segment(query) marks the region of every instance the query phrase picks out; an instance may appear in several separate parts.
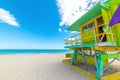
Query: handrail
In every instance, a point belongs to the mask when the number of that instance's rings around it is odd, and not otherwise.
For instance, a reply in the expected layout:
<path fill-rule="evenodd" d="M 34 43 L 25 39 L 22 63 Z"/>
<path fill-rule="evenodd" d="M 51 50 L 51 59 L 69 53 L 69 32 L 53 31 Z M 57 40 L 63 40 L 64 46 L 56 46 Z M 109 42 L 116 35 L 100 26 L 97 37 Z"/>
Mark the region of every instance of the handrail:
<path fill-rule="evenodd" d="M 76 34 L 68 38 L 64 39 L 65 40 L 65 44 L 67 45 L 71 44 L 69 45 L 79 45 L 83 42 L 82 41 L 80 38 L 80 34 Z M 77 37 L 77 38 L 76 39 L 76 37 Z M 78 37 L 79 37 L 79 38 L 78 39 Z"/>
<path fill-rule="evenodd" d="M 97 34 L 96 36 L 100 36 L 104 34 L 108 35 L 112 35 L 110 34 L 114 35 L 116 35 L 108 32 L 103 32 L 105 33 Z M 88 36 L 90 37 L 82 38 L 82 40 L 87 39 L 94 37 L 94 36 Z"/>
<path fill-rule="evenodd" d="M 80 37 L 80 33 L 78 34 L 76 34 L 72 36 L 65 39 L 65 40 L 70 38 L 75 37 L 79 35 Z"/>

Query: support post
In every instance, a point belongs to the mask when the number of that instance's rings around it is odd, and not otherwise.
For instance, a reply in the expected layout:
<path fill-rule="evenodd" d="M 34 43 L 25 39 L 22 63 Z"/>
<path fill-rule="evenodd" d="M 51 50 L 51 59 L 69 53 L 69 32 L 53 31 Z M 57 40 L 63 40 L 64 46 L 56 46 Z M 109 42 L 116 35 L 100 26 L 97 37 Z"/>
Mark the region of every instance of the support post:
<path fill-rule="evenodd" d="M 81 52 L 82 50 L 82 63 L 85 63 L 85 56 L 83 48 L 82 48 Z"/>
<path fill-rule="evenodd" d="M 73 53 L 72 59 L 70 63 L 72 65 L 73 65 L 76 58 L 77 52 L 78 51 L 74 50 L 74 55 Z"/>
<path fill-rule="evenodd" d="M 97 51 L 95 51 L 95 56 L 94 54 L 95 59 L 95 63 L 96 67 L 95 67 L 97 71 L 97 65 L 98 67 L 97 62 Z"/>
<path fill-rule="evenodd" d="M 113 45 L 114 47 L 115 45 L 114 36 L 113 35 L 112 28 L 110 26 L 110 31 L 112 39 Z"/>
<path fill-rule="evenodd" d="M 98 45 L 97 42 L 96 35 L 96 31 L 95 27 L 96 25 L 94 23 L 94 33 L 95 43 L 96 47 Z"/>
<path fill-rule="evenodd" d="M 98 51 L 98 52 L 97 65 L 96 78 L 99 80 L 102 75 L 103 62 L 103 60 L 101 60 L 101 56 L 102 52 Z"/>

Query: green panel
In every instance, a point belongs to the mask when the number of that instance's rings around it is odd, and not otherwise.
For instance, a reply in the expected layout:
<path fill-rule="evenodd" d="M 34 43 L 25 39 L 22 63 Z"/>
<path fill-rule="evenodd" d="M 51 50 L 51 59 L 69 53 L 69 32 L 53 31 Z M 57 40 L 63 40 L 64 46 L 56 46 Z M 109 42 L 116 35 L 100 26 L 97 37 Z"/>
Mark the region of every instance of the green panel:
<path fill-rule="evenodd" d="M 117 40 L 118 46 L 120 46 L 120 25 L 115 25 L 114 28 Z"/>
<path fill-rule="evenodd" d="M 116 54 L 102 54 L 101 56 L 101 60 L 103 60 L 115 58 L 120 58 L 120 54 L 118 53 Z"/>
<path fill-rule="evenodd" d="M 101 10 L 103 18 L 105 24 L 108 24 L 109 23 L 109 19 L 108 12 L 106 10 L 102 9 Z"/>
<path fill-rule="evenodd" d="M 107 40 L 108 42 L 112 42 L 112 35 L 107 35 Z"/>
<path fill-rule="evenodd" d="M 80 31 L 80 26 L 81 26 L 87 22 L 93 19 L 99 15 L 101 14 L 101 8 L 103 8 L 107 10 L 109 9 L 109 8 L 102 4 L 98 3 L 85 14 L 72 24 L 72 25 L 68 27 L 68 30 L 76 31 Z"/>
<path fill-rule="evenodd" d="M 84 39 L 84 40 L 81 41 L 83 41 L 82 44 L 94 44 L 95 43 L 94 32 L 93 30 L 92 30 L 88 32 L 83 34 L 82 37 L 82 39 Z M 87 37 L 90 37 L 90 36 L 93 37 L 88 39 Z M 85 38 L 87 39 L 85 39 L 83 38 Z"/>

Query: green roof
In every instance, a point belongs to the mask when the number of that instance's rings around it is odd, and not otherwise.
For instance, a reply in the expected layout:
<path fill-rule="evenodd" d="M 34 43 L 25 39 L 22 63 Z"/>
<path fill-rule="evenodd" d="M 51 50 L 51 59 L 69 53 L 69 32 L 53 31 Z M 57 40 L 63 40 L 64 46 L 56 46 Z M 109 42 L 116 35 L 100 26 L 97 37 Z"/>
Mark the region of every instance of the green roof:
<path fill-rule="evenodd" d="M 82 16 L 80 18 L 67 28 L 67 30 L 78 31 L 80 31 L 80 26 L 81 26 L 87 22 L 101 14 L 101 8 L 105 9 L 106 10 L 110 9 L 109 8 L 105 6 L 105 5 L 101 3 L 97 3 L 96 5 L 89 10 L 86 12 L 88 13 L 86 13 Z"/>

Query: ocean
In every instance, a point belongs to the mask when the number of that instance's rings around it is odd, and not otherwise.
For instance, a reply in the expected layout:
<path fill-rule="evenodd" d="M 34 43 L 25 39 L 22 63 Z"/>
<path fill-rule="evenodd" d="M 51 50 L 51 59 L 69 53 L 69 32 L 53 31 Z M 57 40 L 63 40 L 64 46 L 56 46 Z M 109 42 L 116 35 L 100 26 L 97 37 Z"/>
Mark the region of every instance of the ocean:
<path fill-rule="evenodd" d="M 0 54 L 57 54 L 62 53 L 63 54 L 71 52 L 70 50 L 62 49 L 1 49 L 0 52 Z"/>

